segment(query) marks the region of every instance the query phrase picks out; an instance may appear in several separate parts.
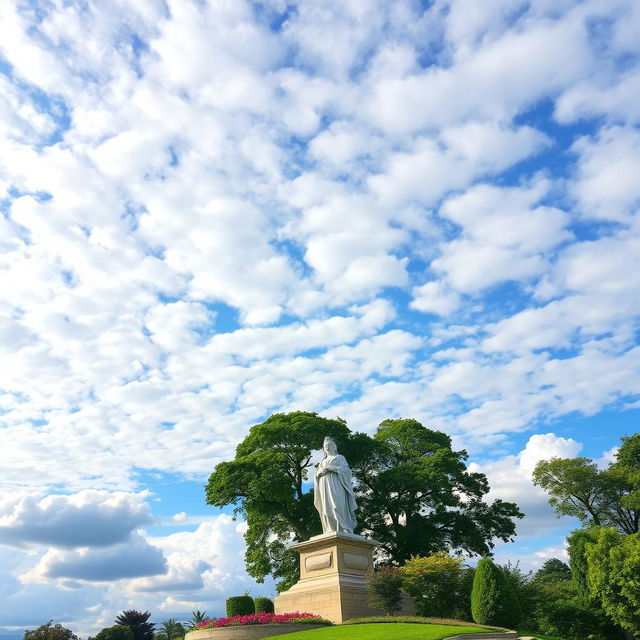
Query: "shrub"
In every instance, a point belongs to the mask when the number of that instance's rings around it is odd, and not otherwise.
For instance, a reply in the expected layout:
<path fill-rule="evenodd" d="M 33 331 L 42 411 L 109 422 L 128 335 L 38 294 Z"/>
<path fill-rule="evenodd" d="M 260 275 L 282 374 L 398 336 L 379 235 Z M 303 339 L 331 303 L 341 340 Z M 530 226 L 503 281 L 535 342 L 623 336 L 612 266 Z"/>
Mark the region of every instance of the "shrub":
<path fill-rule="evenodd" d="M 270 613 L 274 613 L 274 604 L 272 600 L 266 597 L 256 597 L 254 600 L 255 613 L 259 613 L 263 612 Z"/>
<path fill-rule="evenodd" d="M 400 570 L 403 580 L 403 585 L 405 589 L 415 600 L 418 616 L 451 617 L 458 602 L 461 589 L 461 569 L 462 559 L 450 557 L 445 553 L 438 553 L 433 555 L 424 557 L 412 557 Z"/>
<path fill-rule="evenodd" d="M 579 595 L 588 599 L 591 597 L 587 583 L 587 568 L 586 550 L 588 544 L 595 542 L 597 536 L 595 528 L 590 530 L 575 530 L 567 537 L 571 574 Z"/>
<path fill-rule="evenodd" d="M 239 596 L 235 596 L 231 597 L 226 600 L 226 611 L 227 617 L 242 616 L 250 615 L 255 613 L 254 602 L 252 597 L 248 595 L 243 595 Z"/>
<path fill-rule="evenodd" d="M 79 640 L 78 636 L 71 631 L 58 623 L 53 625 L 52 620 L 32 630 L 24 632 L 24 640 Z"/>
<path fill-rule="evenodd" d="M 612 528 L 602 528 L 595 533 L 595 542 L 586 544 L 587 584 L 590 596 L 601 604 L 602 609 L 609 618 L 635 636 L 640 635 L 640 533 L 623 535 Z"/>
<path fill-rule="evenodd" d="M 130 627 L 122 625 L 115 625 L 103 629 L 95 635 L 95 640 L 133 640 L 133 633 Z"/>
<path fill-rule="evenodd" d="M 604 616 L 599 608 L 592 605 L 580 596 L 552 601 L 548 601 L 544 607 L 539 607 L 536 616 L 536 623 L 542 633 L 563 638 L 567 640 L 612 640 L 616 638 L 623 640 L 625 636 L 621 629 L 617 628 Z"/>
<path fill-rule="evenodd" d="M 394 612 L 399 609 L 402 601 L 402 590 L 403 579 L 402 575 L 397 567 L 389 566 L 383 566 L 368 575 L 368 602 L 371 607 L 381 609 L 389 615 L 393 615 Z"/>
<path fill-rule="evenodd" d="M 536 595 L 537 589 L 533 582 L 533 575 L 531 571 L 525 572 L 520 569 L 519 562 L 513 563 L 509 562 L 499 567 L 502 571 L 509 585 L 513 591 L 516 600 L 518 623 L 522 625 L 528 625 L 526 628 L 531 628 L 533 611 L 536 603 Z"/>
<path fill-rule="evenodd" d="M 521 616 L 521 609 L 515 593 L 509 584 L 504 574 L 487 556 L 479 561 L 474 578 L 471 599 L 471 608 L 474 621 L 481 624 L 498 625 L 512 628 L 516 627 Z"/>

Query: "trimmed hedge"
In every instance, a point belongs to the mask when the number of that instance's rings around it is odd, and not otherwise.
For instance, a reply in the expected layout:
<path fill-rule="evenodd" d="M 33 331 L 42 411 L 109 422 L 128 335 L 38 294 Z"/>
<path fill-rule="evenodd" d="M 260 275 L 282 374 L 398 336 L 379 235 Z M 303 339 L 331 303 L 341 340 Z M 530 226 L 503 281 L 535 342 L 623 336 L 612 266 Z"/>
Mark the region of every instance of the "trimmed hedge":
<path fill-rule="evenodd" d="M 497 625 L 515 629 L 522 616 L 522 609 L 518 598 L 501 569 L 494 564 L 489 557 L 483 557 L 479 562 L 476 568 L 471 596 L 471 610 L 474 621 L 480 624 Z"/>
<path fill-rule="evenodd" d="M 231 597 L 226 600 L 226 613 L 228 618 L 229 617 L 251 615 L 255 613 L 254 599 L 248 595 L 242 595 L 240 596 L 235 596 Z"/>
<path fill-rule="evenodd" d="M 274 604 L 272 600 L 266 597 L 254 597 L 254 603 L 255 613 L 265 612 L 266 613 L 274 613 Z"/>
<path fill-rule="evenodd" d="M 382 623 L 386 624 L 393 623 L 437 625 L 476 627 L 480 630 L 485 631 L 508 631 L 508 629 L 500 627 L 482 625 L 475 623 L 454 619 L 450 619 L 416 616 L 371 616 L 369 617 L 352 618 L 342 623 L 344 625 L 354 625 L 363 624 Z"/>
<path fill-rule="evenodd" d="M 115 625 L 103 629 L 96 634 L 94 640 L 133 640 L 133 633 L 130 627 L 125 625 Z"/>

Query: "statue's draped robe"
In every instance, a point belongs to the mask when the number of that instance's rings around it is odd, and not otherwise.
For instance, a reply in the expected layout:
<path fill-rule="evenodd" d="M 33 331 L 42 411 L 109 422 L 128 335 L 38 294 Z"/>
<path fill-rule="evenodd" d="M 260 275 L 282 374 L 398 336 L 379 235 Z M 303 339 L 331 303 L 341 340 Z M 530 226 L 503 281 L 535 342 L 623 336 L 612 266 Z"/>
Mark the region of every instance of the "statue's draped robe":
<path fill-rule="evenodd" d="M 356 525 L 355 515 L 356 503 L 352 483 L 352 474 L 344 456 L 337 454 L 335 455 L 327 455 L 319 464 L 318 471 L 328 471 L 322 477 L 318 478 L 316 473 L 314 480 L 314 504 L 320 515 L 323 529 L 323 533 L 341 531 L 352 533 Z"/>

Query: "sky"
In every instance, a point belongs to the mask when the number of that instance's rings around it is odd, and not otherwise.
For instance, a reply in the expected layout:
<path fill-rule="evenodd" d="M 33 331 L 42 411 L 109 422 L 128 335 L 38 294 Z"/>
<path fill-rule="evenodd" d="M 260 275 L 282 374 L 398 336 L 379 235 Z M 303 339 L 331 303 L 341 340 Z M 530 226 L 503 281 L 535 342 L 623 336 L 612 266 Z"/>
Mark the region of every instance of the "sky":
<path fill-rule="evenodd" d="M 250 427 L 275 412 L 303 410 L 346 419 L 351 430 L 373 433 L 382 419 L 407 416 L 452 436 L 455 447 L 468 450 L 470 468 L 488 474 L 492 497 L 514 500 L 525 513 L 515 543 L 496 545 L 496 558 L 533 570 L 549 557 L 566 557 L 562 541 L 577 522 L 555 517 L 542 491 L 531 484 L 531 470 L 540 459 L 584 455 L 607 465 L 623 435 L 637 432 L 640 414 L 640 214 L 640 4 L 634 0 L 350 0 L 135 0 L 0 2 L 0 638 L 21 637 L 23 629 L 54 619 L 85 637 L 110 624 L 122 609 L 151 610 L 152 620 L 187 619 L 195 608 L 220 616 L 226 596 L 241 594 L 274 595 L 273 581 L 258 585 L 244 571 L 243 521 L 205 505 L 203 486 L 218 461 L 228 460 Z"/>

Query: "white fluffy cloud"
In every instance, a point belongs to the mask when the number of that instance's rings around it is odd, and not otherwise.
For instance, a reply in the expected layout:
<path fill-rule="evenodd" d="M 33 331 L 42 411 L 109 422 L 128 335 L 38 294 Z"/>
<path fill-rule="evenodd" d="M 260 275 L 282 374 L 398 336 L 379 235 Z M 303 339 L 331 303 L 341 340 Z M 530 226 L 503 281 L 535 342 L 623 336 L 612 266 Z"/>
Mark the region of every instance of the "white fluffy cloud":
<path fill-rule="evenodd" d="M 71 550 L 49 549 L 33 569 L 20 577 L 23 582 L 49 582 L 56 579 L 80 580 L 90 582 L 111 582 L 125 578 L 133 578 L 167 573 L 166 561 L 161 550 L 150 544 L 138 533 L 131 535 L 128 541 L 103 548 L 82 548 Z"/>
<path fill-rule="evenodd" d="M 6 495 L 0 503 L 0 543 L 21 546 L 32 544 L 39 545 L 49 545 L 62 548 L 85 547 L 105 547 L 125 541 L 135 529 L 151 523 L 149 506 L 145 499 L 145 493 L 133 494 L 86 490 L 72 495 L 50 495 L 43 497 L 31 495 L 16 496 Z"/>
<path fill-rule="evenodd" d="M 554 513 L 548 502 L 548 495 L 540 488 L 533 485 L 531 475 L 538 461 L 555 457 L 564 458 L 577 456 L 582 448 L 581 444 L 572 439 L 557 436 L 553 433 L 531 435 L 523 450 L 516 455 L 511 455 L 483 464 L 472 463 L 468 468 L 473 471 L 479 471 L 487 475 L 491 489 L 487 499 L 500 499 L 517 503 L 526 518 L 517 522 L 517 531 L 519 538 L 527 539 L 549 533 L 554 524 Z M 555 526 L 562 526 L 572 519 L 564 518 Z"/>
<path fill-rule="evenodd" d="M 572 147 L 579 157 L 576 179 L 572 187 L 572 193 L 577 200 L 581 213 L 586 217 L 623 222 L 631 222 L 640 202 L 640 187 L 636 178 L 640 169 L 640 133 L 636 129 L 615 126 L 601 130 L 596 138 L 580 138 Z"/>

